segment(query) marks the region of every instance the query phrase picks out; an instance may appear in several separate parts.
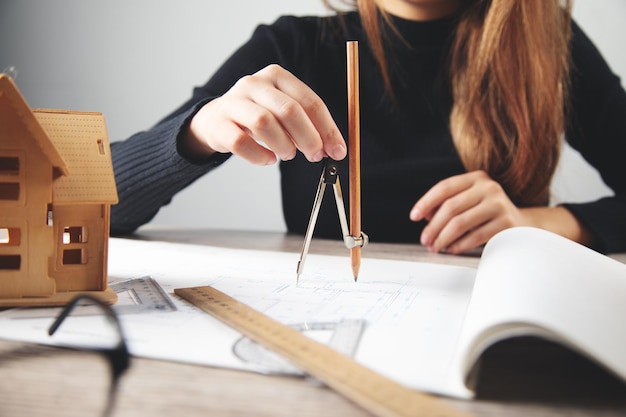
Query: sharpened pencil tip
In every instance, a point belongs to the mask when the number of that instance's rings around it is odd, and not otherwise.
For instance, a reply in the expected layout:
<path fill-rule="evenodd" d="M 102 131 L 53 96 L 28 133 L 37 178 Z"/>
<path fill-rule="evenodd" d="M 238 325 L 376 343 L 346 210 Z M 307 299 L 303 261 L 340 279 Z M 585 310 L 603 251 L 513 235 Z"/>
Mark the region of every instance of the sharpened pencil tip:
<path fill-rule="evenodd" d="M 353 273 L 355 283 L 356 281 L 357 283 L 360 267 L 360 265 L 353 265 L 352 271 Z"/>
<path fill-rule="evenodd" d="M 303 263 L 301 259 L 297 264 L 296 273 L 297 277 L 296 278 L 296 285 L 298 285 L 300 276 L 302 272 Z"/>

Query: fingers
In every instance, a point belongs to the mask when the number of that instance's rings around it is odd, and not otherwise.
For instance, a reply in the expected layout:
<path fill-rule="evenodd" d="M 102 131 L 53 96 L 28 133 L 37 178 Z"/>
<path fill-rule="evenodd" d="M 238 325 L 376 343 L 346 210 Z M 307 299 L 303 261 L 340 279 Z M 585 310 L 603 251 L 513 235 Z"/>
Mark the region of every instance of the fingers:
<path fill-rule="evenodd" d="M 215 152 L 228 153 L 230 152 L 239 156 L 254 164 L 261 165 L 272 164 L 276 162 L 276 153 L 261 144 L 252 136 L 252 132 L 245 127 L 247 119 L 254 118 L 260 111 L 257 105 L 239 97 L 235 96 L 226 98 L 222 97 L 214 100 L 202 107 L 191 120 L 187 138 L 187 148 L 197 155 L 209 155 Z M 277 129 L 274 134 L 283 134 L 282 129 Z M 266 130 L 271 131 L 272 127 L 268 126 Z"/>
<path fill-rule="evenodd" d="M 215 149 L 221 152 L 231 152 L 255 164 L 270 164 L 276 162 L 276 156 L 283 160 L 292 160 L 296 153 L 296 145 L 272 113 L 261 105 L 247 99 L 238 97 L 223 101 L 220 111 L 221 116 L 219 122 L 220 130 L 213 135 L 219 138 L 217 146 L 222 149 Z"/>
<path fill-rule="evenodd" d="M 476 196 L 470 193 L 462 192 L 447 200 L 440 207 L 433 215 L 429 223 L 424 229 L 420 238 L 420 242 L 424 245 L 429 247 L 433 251 L 437 252 L 448 249 L 451 243 L 455 241 L 472 229 L 488 219 L 488 214 L 477 209 L 480 201 Z"/>
<path fill-rule="evenodd" d="M 277 65 L 271 65 L 262 70 L 258 74 L 269 79 L 279 92 L 285 93 L 283 96 L 276 95 L 276 101 L 272 107 L 274 113 L 295 141 L 298 147 L 310 161 L 318 161 L 326 155 L 338 161 L 344 158 L 347 152 L 345 142 L 328 109 L 322 100 L 305 84 L 292 74 Z"/>
<path fill-rule="evenodd" d="M 449 178 L 433 186 L 414 206 L 410 215 L 411 219 L 415 221 L 425 219 L 430 222 L 425 226 L 419 241 L 431 250 L 436 252 L 459 253 L 472 249 L 483 244 L 496 233 L 505 228 L 514 226 L 519 216 L 519 211 L 511 201 L 498 183 L 494 181 L 485 173 L 481 171 L 469 173 Z"/>
<path fill-rule="evenodd" d="M 471 250 L 484 244 L 498 232 L 511 226 L 506 226 L 496 219 L 490 220 L 473 229 L 471 229 L 467 232 L 454 240 L 445 247 L 438 250 L 451 254 L 460 254 Z M 436 250 L 433 246 L 432 250 Z"/>
<path fill-rule="evenodd" d="M 436 223 L 431 222 L 425 228 L 420 239 L 421 243 L 429 247 L 430 251 L 439 252 L 444 251 L 447 253 L 460 253 L 474 248 L 486 242 L 491 236 L 488 231 L 497 228 L 498 218 L 492 210 L 487 205 L 483 205 L 478 202 L 474 206 L 454 214 L 451 212 L 438 212 L 432 220 Z"/>
<path fill-rule="evenodd" d="M 327 156 L 337 160 L 343 159 L 347 153 L 345 142 L 328 109 L 321 99 L 305 84 L 292 74 L 277 65 L 271 65 L 256 73 L 242 78 L 224 95 L 209 102 L 192 118 L 188 134 L 185 138 L 185 147 L 199 154 L 209 155 L 214 152 L 231 152 L 255 164 L 270 164 L 276 162 L 277 157 L 283 160 L 289 160 L 295 157 L 297 150 L 301 151 L 309 161 L 316 162 Z"/>
<path fill-rule="evenodd" d="M 253 138 L 263 143 L 284 161 L 294 157 L 298 148 L 309 161 L 316 162 L 327 156 L 336 159 L 343 159 L 346 154 L 345 143 L 329 111 L 321 99 L 307 86 L 290 73 L 276 65 L 272 65 L 251 76 L 240 79 L 233 88 L 233 94 L 243 98 L 257 106 L 247 106 L 238 109 L 230 108 L 228 113 L 233 115 L 234 121 Z"/>
<path fill-rule="evenodd" d="M 471 187 L 475 180 L 468 174 L 455 176 L 442 180 L 425 193 L 415 204 L 410 213 L 410 217 L 413 221 L 430 220 L 434 214 L 444 202 L 464 191 Z"/>

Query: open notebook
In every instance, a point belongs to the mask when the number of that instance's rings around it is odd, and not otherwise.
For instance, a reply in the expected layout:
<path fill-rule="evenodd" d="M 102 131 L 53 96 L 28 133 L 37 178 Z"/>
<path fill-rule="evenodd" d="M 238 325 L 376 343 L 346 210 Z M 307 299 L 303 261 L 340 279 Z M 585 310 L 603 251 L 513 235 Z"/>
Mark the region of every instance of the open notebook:
<path fill-rule="evenodd" d="M 120 314 L 131 352 L 139 356 L 240 369 L 259 370 L 256 363 L 237 355 L 233 347 L 241 341 L 239 334 L 172 294 L 174 288 L 209 285 L 284 323 L 297 325 L 338 322 L 344 319 L 363 319 L 368 322 L 355 354 L 357 361 L 409 387 L 458 398 L 472 398 L 473 390 L 467 383 L 468 373 L 483 351 L 497 341 L 520 335 L 534 335 L 561 343 L 587 356 L 626 381 L 626 327 L 622 324 L 626 313 L 626 265 L 553 234 L 533 228 L 515 228 L 499 233 L 485 246 L 478 269 L 448 265 L 363 258 L 358 284 L 354 283 L 346 256 L 308 256 L 306 270 L 297 286 L 295 278 L 296 254 L 121 239 L 110 239 L 109 275 L 112 283 L 149 275 L 157 281 L 177 308 L 173 311 Z M 0 337 L 54 344 L 100 345 L 107 342 L 107 335 L 99 332 L 98 316 L 75 316 L 51 339 L 45 331 L 55 311 L 38 310 L 35 315 L 32 310 L 10 310 L 0 313 Z M 120 304 L 127 298 L 120 293 Z"/>

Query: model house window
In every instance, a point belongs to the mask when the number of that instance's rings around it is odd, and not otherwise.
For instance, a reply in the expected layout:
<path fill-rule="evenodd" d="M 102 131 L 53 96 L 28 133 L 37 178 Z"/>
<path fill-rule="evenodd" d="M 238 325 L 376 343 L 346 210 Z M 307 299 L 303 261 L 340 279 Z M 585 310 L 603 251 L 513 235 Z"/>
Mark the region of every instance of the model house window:
<path fill-rule="evenodd" d="M 53 226 L 53 207 L 51 203 L 47 204 L 46 215 L 46 222 L 47 226 Z"/>
<path fill-rule="evenodd" d="M 12 157 L 0 156 L 0 175 L 19 175 L 19 157 Z"/>
<path fill-rule="evenodd" d="M 0 247 L 9 246 L 19 246 L 21 239 L 21 232 L 20 228 L 4 227 L 0 227 Z M 0 270 L 19 270 L 21 266 L 21 256 L 16 254 L 0 255 Z"/>
<path fill-rule="evenodd" d="M 0 182 L 0 200 L 14 200 L 14 201 L 19 199 L 20 185 L 19 183 L 11 182 Z"/>
<path fill-rule="evenodd" d="M 63 265 L 79 265 L 87 263 L 86 254 L 86 249 L 64 249 L 63 252 Z"/>
<path fill-rule="evenodd" d="M 21 255 L 0 255 L 0 270 L 19 270 L 21 265 Z"/>
<path fill-rule="evenodd" d="M 4 228 L 0 227 L 0 245 L 20 246 L 21 238 L 21 230 L 18 228 Z"/>
<path fill-rule="evenodd" d="M 0 156 L 0 182 L 0 200 L 11 200 L 15 201 L 19 199 L 20 193 L 20 185 L 19 178 L 12 179 L 11 177 L 18 177 L 20 173 L 20 161 L 18 157 Z"/>
<path fill-rule="evenodd" d="M 74 226 L 70 227 L 65 227 L 63 234 L 63 244 L 83 243 L 87 243 L 87 237 L 86 228 L 79 226 Z"/>
<path fill-rule="evenodd" d="M 100 155 L 105 155 L 105 152 L 104 143 L 102 139 L 98 139 L 97 142 L 98 151 Z"/>
<path fill-rule="evenodd" d="M 87 262 L 86 248 L 76 247 L 87 242 L 88 238 L 86 228 L 81 226 L 69 226 L 64 228 L 63 233 L 63 238 L 62 240 L 64 245 L 71 245 L 71 247 L 63 249 L 63 264 L 68 265 L 79 265 L 88 263 Z"/>

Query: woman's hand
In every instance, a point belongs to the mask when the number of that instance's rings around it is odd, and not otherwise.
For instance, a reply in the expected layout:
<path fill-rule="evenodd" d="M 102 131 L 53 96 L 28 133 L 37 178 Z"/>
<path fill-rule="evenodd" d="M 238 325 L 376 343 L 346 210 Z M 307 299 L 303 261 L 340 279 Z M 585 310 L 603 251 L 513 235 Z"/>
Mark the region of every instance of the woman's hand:
<path fill-rule="evenodd" d="M 330 113 L 323 101 L 310 88 L 288 71 L 277 65 L 271 65 L 253 74 L 242 78 L 224 95 L 206 104 L 191 120 L 188 134 L 183 145 L 186 153 L 198 156 L 208 156 L 215 152 L 226 153 L 230 152 L 258 165 L 274 164 L 278 159 L 289 160 L 294 158 L 297 150 L 301 151 L 309 161 L 316 162 L 327 156 L 337 160 L 343 159 L 347 155 L 345 142 Z"/>
<path fill-rule="evenodd" d="M 544 207 L 518 208 L 513 204 L 499 184 L 488 176 L 484 171 L 476 171 L 444 179 L 434 186 L 420 198 L 411 210 L 410 217 L 412 221 L 429 220 L 423 231 L 420 241 L 432 251 L 459 254 L 477 247 L 485 243 L 498 232 L 510 227 L 521 226 L 532 226 L 549 230 L 584 244 L 591 244 L 591 235 L 565 207 Z"/>

